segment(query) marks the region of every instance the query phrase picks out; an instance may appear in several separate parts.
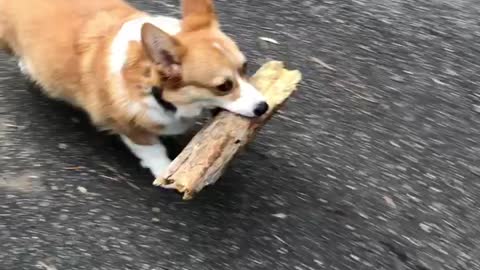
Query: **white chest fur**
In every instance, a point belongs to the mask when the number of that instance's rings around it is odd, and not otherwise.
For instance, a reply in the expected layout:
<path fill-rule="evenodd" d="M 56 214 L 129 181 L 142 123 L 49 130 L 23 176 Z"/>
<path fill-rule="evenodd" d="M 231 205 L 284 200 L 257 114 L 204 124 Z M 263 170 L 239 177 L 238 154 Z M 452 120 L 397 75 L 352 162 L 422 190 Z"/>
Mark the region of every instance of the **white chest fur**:
<path fill-rule="evenodd" d="M 111 48 L 110 61 L 110 70 L 111 74 L 120 79 L 116 82 L 119 89 L 123 89 L 124 95 L 119 97 L 123 99 L 127 105 L 128 103 L 126 112 L 133 114 L 139 113 L 146 108 L 146 113 L 150 120 L 165 127 L 161 134 L 170 135 L 179 134 L 184 132 L 193 124 L 195 119 L 202 113 L 201 107 L 197 105 L 193 105 L 177 107 L 176 112 L 169 111 L 159 105 L 153 96 L 149 96 L 145 98 L 140 102 L 134 103 L 126 99 L 127 95 L 122 76 L 120 75 L 126 61 L 128 48 L 130 41 L 141 41 L 141 28 L 144 23 L 149 23 L 153 24 L 169 34 L 174 35 L 180 31 L 180 21 L 176 18 L 161 16 L 143 17 L 132 20 L 125 23 L 117 34 L 113 41 Z"/>
<path fill-rule="evenodd" d="M 190 106 L 183 106 L 177 107 L 177 110 L 175 112 L 166 110 L 164 107 L 160 106 L 153 96 L 145 97 L 143 101 L 147 106 L 147 114 L 149 118 L 153 121 L 166 127 L 162 131 L 161 135 L 174 135 L 183 133 L 194 124 L 195 120 L 201 115 L 202 111 L 201 107 L 192 105 Z"/>

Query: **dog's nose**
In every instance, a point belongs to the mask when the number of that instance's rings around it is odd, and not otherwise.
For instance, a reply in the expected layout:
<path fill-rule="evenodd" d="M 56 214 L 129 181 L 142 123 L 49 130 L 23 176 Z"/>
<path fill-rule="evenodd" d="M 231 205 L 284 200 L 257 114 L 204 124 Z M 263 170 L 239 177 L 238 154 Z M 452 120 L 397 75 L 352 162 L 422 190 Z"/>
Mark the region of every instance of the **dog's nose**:
<path fill-rule="evenodd" d="M 254 113 L 257 117 L 262 115 L 266 113 L 268 111 L 269 107 L 267 103 L 266 102 L 262 102 L 258 104 L 257 105 L 255 109 L 254 108 Z"/>

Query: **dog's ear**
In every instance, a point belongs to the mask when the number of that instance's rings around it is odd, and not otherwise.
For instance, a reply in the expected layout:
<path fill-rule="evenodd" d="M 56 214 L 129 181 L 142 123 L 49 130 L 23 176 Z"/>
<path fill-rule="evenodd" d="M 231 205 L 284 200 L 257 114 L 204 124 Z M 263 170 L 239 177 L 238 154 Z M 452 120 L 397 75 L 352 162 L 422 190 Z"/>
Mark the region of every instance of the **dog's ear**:
<path fill-rule="evenodd" d="M 182 30 L 185 32 L 193 31 L 205 28 L 218 26 L 213 0 L 182 0 Z"/>
<path fill-rule="evenodd" d="M 183 54 L 185 49 L 175 37 L 171 36 L 163 31 L 157 27 L 149 23 L 145 23 L 142 27 L 141 32 L 141 38 L 142 44 L 147 54 L 154 63 L 158 65 L 162 66 L 166 68 L 170 68 L 179 65 Z"/>

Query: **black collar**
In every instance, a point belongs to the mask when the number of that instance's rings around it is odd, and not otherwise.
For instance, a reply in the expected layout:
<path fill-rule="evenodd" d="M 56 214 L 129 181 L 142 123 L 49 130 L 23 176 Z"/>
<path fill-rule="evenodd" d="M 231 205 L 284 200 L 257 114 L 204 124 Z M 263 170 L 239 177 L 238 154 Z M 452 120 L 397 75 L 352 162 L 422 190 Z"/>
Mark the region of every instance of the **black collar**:
<path fill-rule="evenodd" d="M 161 106 L 167 111 L 176 112 L 177 108 L 175 105 L 163 99 L 163 88 L 162 88 L 155 86 L 153 88 L 152 86 L 151 93 L 152 95 L 160 106 Z"/>

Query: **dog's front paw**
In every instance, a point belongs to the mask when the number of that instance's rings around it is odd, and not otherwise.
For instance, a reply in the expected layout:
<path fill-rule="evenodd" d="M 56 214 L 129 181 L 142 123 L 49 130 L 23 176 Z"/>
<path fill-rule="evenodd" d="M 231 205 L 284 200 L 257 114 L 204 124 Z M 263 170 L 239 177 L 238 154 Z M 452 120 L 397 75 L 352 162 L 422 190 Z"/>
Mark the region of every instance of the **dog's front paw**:
<path fill-rule="evenodd" d="M 145 160 L 141 161 L 141 165 L 145 168 L 149 169 L 155 178 L 163 177 L 165 174 L 167 170 L 169 165 L 171 164 L 171 160 L 167 158 L 159 158 L 155 159 Z"/>

